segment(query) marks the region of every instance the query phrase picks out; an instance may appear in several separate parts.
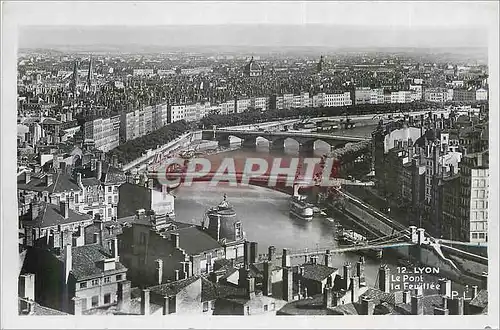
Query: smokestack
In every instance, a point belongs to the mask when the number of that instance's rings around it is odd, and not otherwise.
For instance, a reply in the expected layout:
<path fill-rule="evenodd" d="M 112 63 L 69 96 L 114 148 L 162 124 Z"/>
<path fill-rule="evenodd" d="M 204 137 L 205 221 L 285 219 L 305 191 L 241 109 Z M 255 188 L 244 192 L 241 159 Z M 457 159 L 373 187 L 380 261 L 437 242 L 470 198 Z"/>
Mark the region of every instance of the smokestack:
<path fill-rule="evenodd" d="M 374 310 L 375 306 L 373 299 L 372 299 L 368 297 L 363 297 L 362 300 L 361 305 L 362 315 L 373 315 Z"/>
<path fill-rule="evenodd" d="M 333 267 L 333 260 L 332 255 L 330 251 L 331 250 L 326 250 L 325 256 L 324 260 L 326 268 L 327 267 Z"/>
<path fill-rule="evenodd" d="M 150 290 L 148 289 L 143 289 L 141 293 L 141 315 L 149 315 L 150 313 Z"/>
<path fill-rule="evenodd" d="M 65 273 L 65 283 L 68 284 L 69 276 L 69 275 L 72 270 L 72 248 L 71 244 L 66 244 L 65 247 L 65 251 L 64 255 L 65 257 L 64 261 Z"/>
<path fill-rule="evenodd" d="M 390 271 L 389 267 L 386 266 L 388 265 L 381 265 L 379 269 L 379 281 L 378 285 L 380 290 L 389 293 L 389 289 L 390 287 L 389 283 L 390 281 Z"/>
<path fill-rule="evenodd" d="M 118 282 L 117 299 L 118 305 L 118 309 L 123 312 L 128 312 L 130 307 L 131 293 L 131 282 L 127 280 L 123 281 Z"/>
<path fill-rule="evenodd" d="M 69 206 L 68 202 L 62 201 L 60 203 L 60 212 L 61 216 L 65 219 L 68 219 L 69 215 Z"/>
<path fill-rule="evenodd" d="M 53 181 L 53 175 L 51 173 L 47 173 L 49 174 L 46 174 L 45 179 L 45 186 L 48 187 L 51 185 L 52 185 Z"/>
<path fill-rule="evenodd" d="M 97 180 L 101 180 L 102 174 L 102 161 L 98 160 L 96 164 L 96 168 L 95 172 L 96 174 L 96 178 Z"/>
<path fill-rule="evenodd" d="M 179 248 L 179 234 L 177 233 L 172 233 L 171 235 L 171 239 L 173 243 L 174 248 Z"/>
<path fill-rule="evenodd" d="M 412 296 L 411 299 L 411 307 L 412 315 L 423 315 L 423 309 L 422 296 L 420 295 L 416 296 Z"/>
<path fill-rule="evenodd" d="M 255 264 L 257 262 L 258 252 L 258 243 L 256 242 L 251 242 L 250 245 L 250 262 L 251 264 Z"/>

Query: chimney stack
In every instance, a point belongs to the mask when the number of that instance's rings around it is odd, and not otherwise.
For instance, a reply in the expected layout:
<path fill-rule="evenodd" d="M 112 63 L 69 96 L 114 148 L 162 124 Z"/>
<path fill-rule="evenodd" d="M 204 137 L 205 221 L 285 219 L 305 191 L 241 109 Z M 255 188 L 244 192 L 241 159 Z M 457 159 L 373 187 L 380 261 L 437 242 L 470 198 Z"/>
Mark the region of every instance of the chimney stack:
<path fill-rule="evenodd" d="M 351 299 L 352 303 L 356 303 L 358 301 L 359 297 L 359 278 L 357 277 L 353 277 L 350 279 L 351 295 Z"/>
<path fill-rule="evenodd" d="M 325 256 L 324 258 L 325 266 L 328 267 L 333 267 L 333 260 L 332 255 L 330 251 L 331 250 L 326 250 Z"/>
<path fill-rule="evenodd" d="M 323 294 L 323 304 L 325 307 L 326 308 L 331 308 L 333 303 L 333 295 L 332 297 L 333 292 L 332 288 L 327 286 L 328 287 L 325 287 Z"/>
<path fill-rule="evenodd" d="M 283 300 L 290 302 L 293 298 L 293 275 L 291 266 L 286 268 L 283 268 L 283 282 L 282 280 L 283 288 Z"/>
<path fill-rule="evenodd" d="M 25 174 L 25 184 L 28 184 L 31 180 L 31 173 L 30 171 L 26 171 Z"/>
<path fill-rule="evenodd" d="M 275 256 L 276 250 L 275 246 L 269 246 L 268 251 L 268 261 L 269 261 L 274 265 L 276 258 L 276 254 Z"/>
<path fill-rule="evenodd" d="M 389 293 L 390 289 L 390 270 L 388 266 L 386 265 L 381 265 L 379 269 L 379 281 L 378 285 L 380 290 L 384 292 Z"/>
<path fill-rule="evenodd" d="M 171 239 L 173 243 L 174 247 L 174 248 L 178 248 L 180 247 L 179 242 L 179 234 L 177 233 L 172 233 L 171 235 Z"/>
<path fill-rule="evenodd" d="M 113 257 L 115 258 L 116 262 L 119 262 L 119 253 L 118 242 L 118 238 L 116 237 L 114 238 L 113 239 Z"/>
<path fill-rule="evenodd" d="M 482 289 L 483 289 L 487 290 L 488 288 L 488 273 L 486 272 L 482 272 L 481 279 L 481 285 Z"/>
<path fill-rule="evenodd" d="M 180 270 L 176 269 L 175 272 L 175 276 L 174 280 L 177 281 L 181 280 L 180 279 Z M 207 263 L 207 267 L 208 269 L 208 265 Z"/>
<path fill-rule="evenodd" d="M 412 315 L 423 315 L 424 312 L 423 309 L 422 295 L 416 295 L 411 297 L 411 307 Z"/>
<path fill-rule="evenodd" d="M 360 285 L 366 285 L 366 282 L 364 274 L 364 265 L 362 261 L 358 261 L 356 264 L 356 276 L 359 277 Z"/>
<path fill-rule="evenodd" d="M 409 290 L 405 290 L 404 292 L 403 290 L 403 303 L 406 304 L 411 304 L 411 292 Z"/>
<path fill-rule="evenodd" d="M 472 295 L 471 299 L 473 299 L 477 296 L 478 292 L 478 287 L 479 286 L 475 285 L 473 286 L 472 287 Z"/>
<path fill-rule="evenodd" d="M 156 262 L 156 274 L 157 284 L 160 285 L 162 284 L 163 274 L 163 260 L 159 259 L 157 259 Z"/>
<path fill-rule="evenodd" d="M 141 315 L 149 315 L 150 313 L 150 290 L 148 289 L 143 289 L 141 293 Z"/>
<path fill-rule="evenodd" d="M 64 245 L 65 252 L 64 255 L 65 259 L 64 263 L 65 271 L 65 283 L 68 284 L 69 276 L 69 275 L 72 270 L 72 248 L 71 244 L 68 244 Z"/>
<path fill-rule="evenodd" d="M 257 262 L 258 252 L 258 243 L 256 242 L 251 242 L 250 245 L 250 262 L 251 264 L 255 264 Z"/>
<path fill-rule="evenodd" d="M 255 299 L 256 295 L 255 290 L 255 278 L 253 277 L 247 277 L 246 282 L 247 280 L 247 298 L 251 300 L 254 299 Z"/>
<path fill-rule="evenodd" d="M 368 297 L 363 297 L 361 303 L 362 315 L 373 315 L 374 310 L 375 306 L 373 299 L 372 299 Z"/>
<path fill-rule="evenodd" d="M 272 270 L 269 261 L 265 261 L 264 264 L 263 284 L 263 289 L 264 295 L 268 296 L 272 296 Z"/>
<path fill-rule="evenodd" d="M 53 181 L 53 175 L 51 173 L 47 173 L 45 177 L 45 186 L 48 187 L 51 185 L 52 185 Z"/>
<path fill-rule="evenodd" d="M 290 256 L 288 253 L 288 249 L 283 249 L 282 256 L 282 267 L 291 267 L 291 263 Z"/>
<path fill-rule="evenodd" d="M 342 279 L 343 283 L 343 289 L 348 290 L 349 288 L 349 283 L 351 275 L 351 267 L 350 263 L 348 263 L 343 266 L 343 275 Z"/>
<path fill-rule="evenodd" d="M 244 267 L 247 268 L 249 267 L 250 263 L 250 243 L 249 241 L 245 241 L 244 244 Z"/>
<path fill-rule="evenodd" d="M 65 219 L 68 219 L 69 215 L 69 206 L 68 202 L 65 201 L 61 201 L 60 204 L 60 212 L 61 216 Z"/>
<path fill-rule="evenodd" d="M 451 288 L 452 290 L 451 284 L 451 280 L 443 278 L 438 280 L 439 286 L 439 293 L 441 296 L 450 297 L 451 297 Z"/>
<path fill-rule="evenodd" d="M 130 307 L 131 293 L 131 282 L 127 280 L 123 281 L 118 282 L 117 299 L 118 305 L 118 309 L 123 312 L 128 312 Z"/>
<path fill-rule="evenodd" d="M 461 297 L 457 299 L 449 298 L 447 298 L 447 307 L 449 310 L 449 314 L 452 315 L 464 315 L 464 299 L 465 298 Z"/>
<path fill-rule="evenodd" d="M 97 160 L 95 174 L 96 174 L 96 178 L 97 180 L 101 180 L 102 174 L 102 161 L 99 160 L 98 162 Z"/>
<path fill-rule="evenodd" d="M 435 307 L 434 310 L 434 315 L 449 315 L 449 310 L 445 308 Z"/>
<path fill-rule="evenodd" d="M 164 315 L 168 315 L 170 314 L 169 307 L 169 303 L 170 297 L 166 296 L 164 297 L 162 314 Z"/>

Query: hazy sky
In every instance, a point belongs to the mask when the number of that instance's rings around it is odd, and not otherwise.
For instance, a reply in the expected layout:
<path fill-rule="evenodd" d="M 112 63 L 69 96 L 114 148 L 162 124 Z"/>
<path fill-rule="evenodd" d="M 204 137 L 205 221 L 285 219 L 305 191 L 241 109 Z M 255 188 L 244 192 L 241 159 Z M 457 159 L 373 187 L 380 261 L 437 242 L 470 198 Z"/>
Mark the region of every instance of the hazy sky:
<path fill-rule="evenodd" d="M 172 46 L 210 45 L 263 46 L 397 47 L 483 47 L 488 45 L 488 29 L 498 16 L 496 2 L 368 2 L 297 2 L 192 2 L 178 3 L 174 2 L 154 3 L 85 2 L 71 3 L 58 2 L 44 3 L 8 3 L 5 12 L 20 18 L 18 23 L 22 26 L 18 39 L 20 47 L 42 47 L 54 45 L 125 45 L 130 44 Z"/>

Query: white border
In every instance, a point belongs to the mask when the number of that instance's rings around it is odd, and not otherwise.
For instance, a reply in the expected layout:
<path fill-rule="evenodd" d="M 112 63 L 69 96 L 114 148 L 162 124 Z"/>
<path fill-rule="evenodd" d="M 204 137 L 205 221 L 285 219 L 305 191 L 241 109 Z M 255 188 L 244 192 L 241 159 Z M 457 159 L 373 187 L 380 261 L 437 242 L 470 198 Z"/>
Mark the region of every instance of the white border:
<path fill-rule="evenodd" d="M 498 328 L 498 202 L 498 155 L 498 37 L 498 2 L 445 2 L 387 2 L 383 3 L 351 2 L 336 3 L 320 2 L 312 3 L 298 2 L 246 3 L 226 2 L 181 3 L 83 2 L 16 2 L 2 3 L 2 64 L 1 151 L 1 225 L 2 241 L 1 313 L 2 328 L 144 328 L 187 328 L 191 327 L 210 328 L 356 328 L 454 328 Z M 16 166 L 16 71 L 17 29 L 19 25 L 149 25 L 175 24 L 292 24 L 315 23 L 351 25 L 373 25 L 397 27 L 459 27 L 480 25 L 489 29 L 490 99 L 490 167 L 490 214 L 489 253 L 491 261 L 489 265 L 489 316 L 450 316 L 443 318 L 432 316 L 387 316 L 369 317 L 297 317 L 246 318 L 236 317 L 170 317 L 166 318 L 122 317 L 18 317 L 17 312 L 17 211 L 15 170 Z"/>

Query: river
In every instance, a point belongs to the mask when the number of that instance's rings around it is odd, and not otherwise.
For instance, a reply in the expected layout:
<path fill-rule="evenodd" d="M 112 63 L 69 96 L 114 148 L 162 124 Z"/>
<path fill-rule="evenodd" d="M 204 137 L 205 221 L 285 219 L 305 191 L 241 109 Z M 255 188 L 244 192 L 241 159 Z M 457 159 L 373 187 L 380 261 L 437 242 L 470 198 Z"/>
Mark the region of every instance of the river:
<path fill-rule="evenodd" d="M 247 239 L 258 242 L 258 252 L 262 254 L 267 253 L 268 247 L 274 244 L 279 254 L 283 248 L 296 249 L 320 249 L 333 248 L 337 246 L 335 239 L 335 224 L 321 217 L 315 217 L 311 222 L 305 222 L 289 216 L 289 195 L 268 188 L 253 186 L 241 187 L 234 187 L 221 183 L 214 187 L 207 182 L 196 182 L 189 186 L 181 186 L 172 193 L 176 196 L 175 205 L 177 221 L 200 224 L 207 209 L 216 205 L 222 201 L 223 195 L 227 194 L 228 201 L 234 208 L 241 222 Z M 300 156 L 298 143 L 292 140 L 285 140 L 285 151 L 269 151 L 267 140 L 257 139 L 257 149 L 251 150 L 241 148 L 212 155 L 221 159 L 227 157 L 244 158 L 273 155 L 278 157 L 295 156 Z M 398 266 L 394 260 L 384 257 L 383 261 L 366 258 L 365 269 L 367 285 L 377 287 L 378 269 L 382 262 L 389 266 L 392 274 L 397 275 Z M 334 254 L 334 266 L 340 268 L 347 262 L 354 264 L 360 257 L 354 253 Z M 316 141 L 314 154 L 319 156 L 329 151 L 329 145 L 320 141 Z M 364 127 L 355 128 L 357 135 L 369 137 L 374 127 Z M 437 283 L 438 275 L 424 275 L 424 283 Z M 302 263 L 304 258 L 292 258 L 292 264 Z M 461 286 L 453 283 L 454 290 L 461 290 Z M 424 290 L 425 293 L 436 293 L 436 290 Z M 319 258 L 318 262 L 323 262 L 323 258 Z"/>

